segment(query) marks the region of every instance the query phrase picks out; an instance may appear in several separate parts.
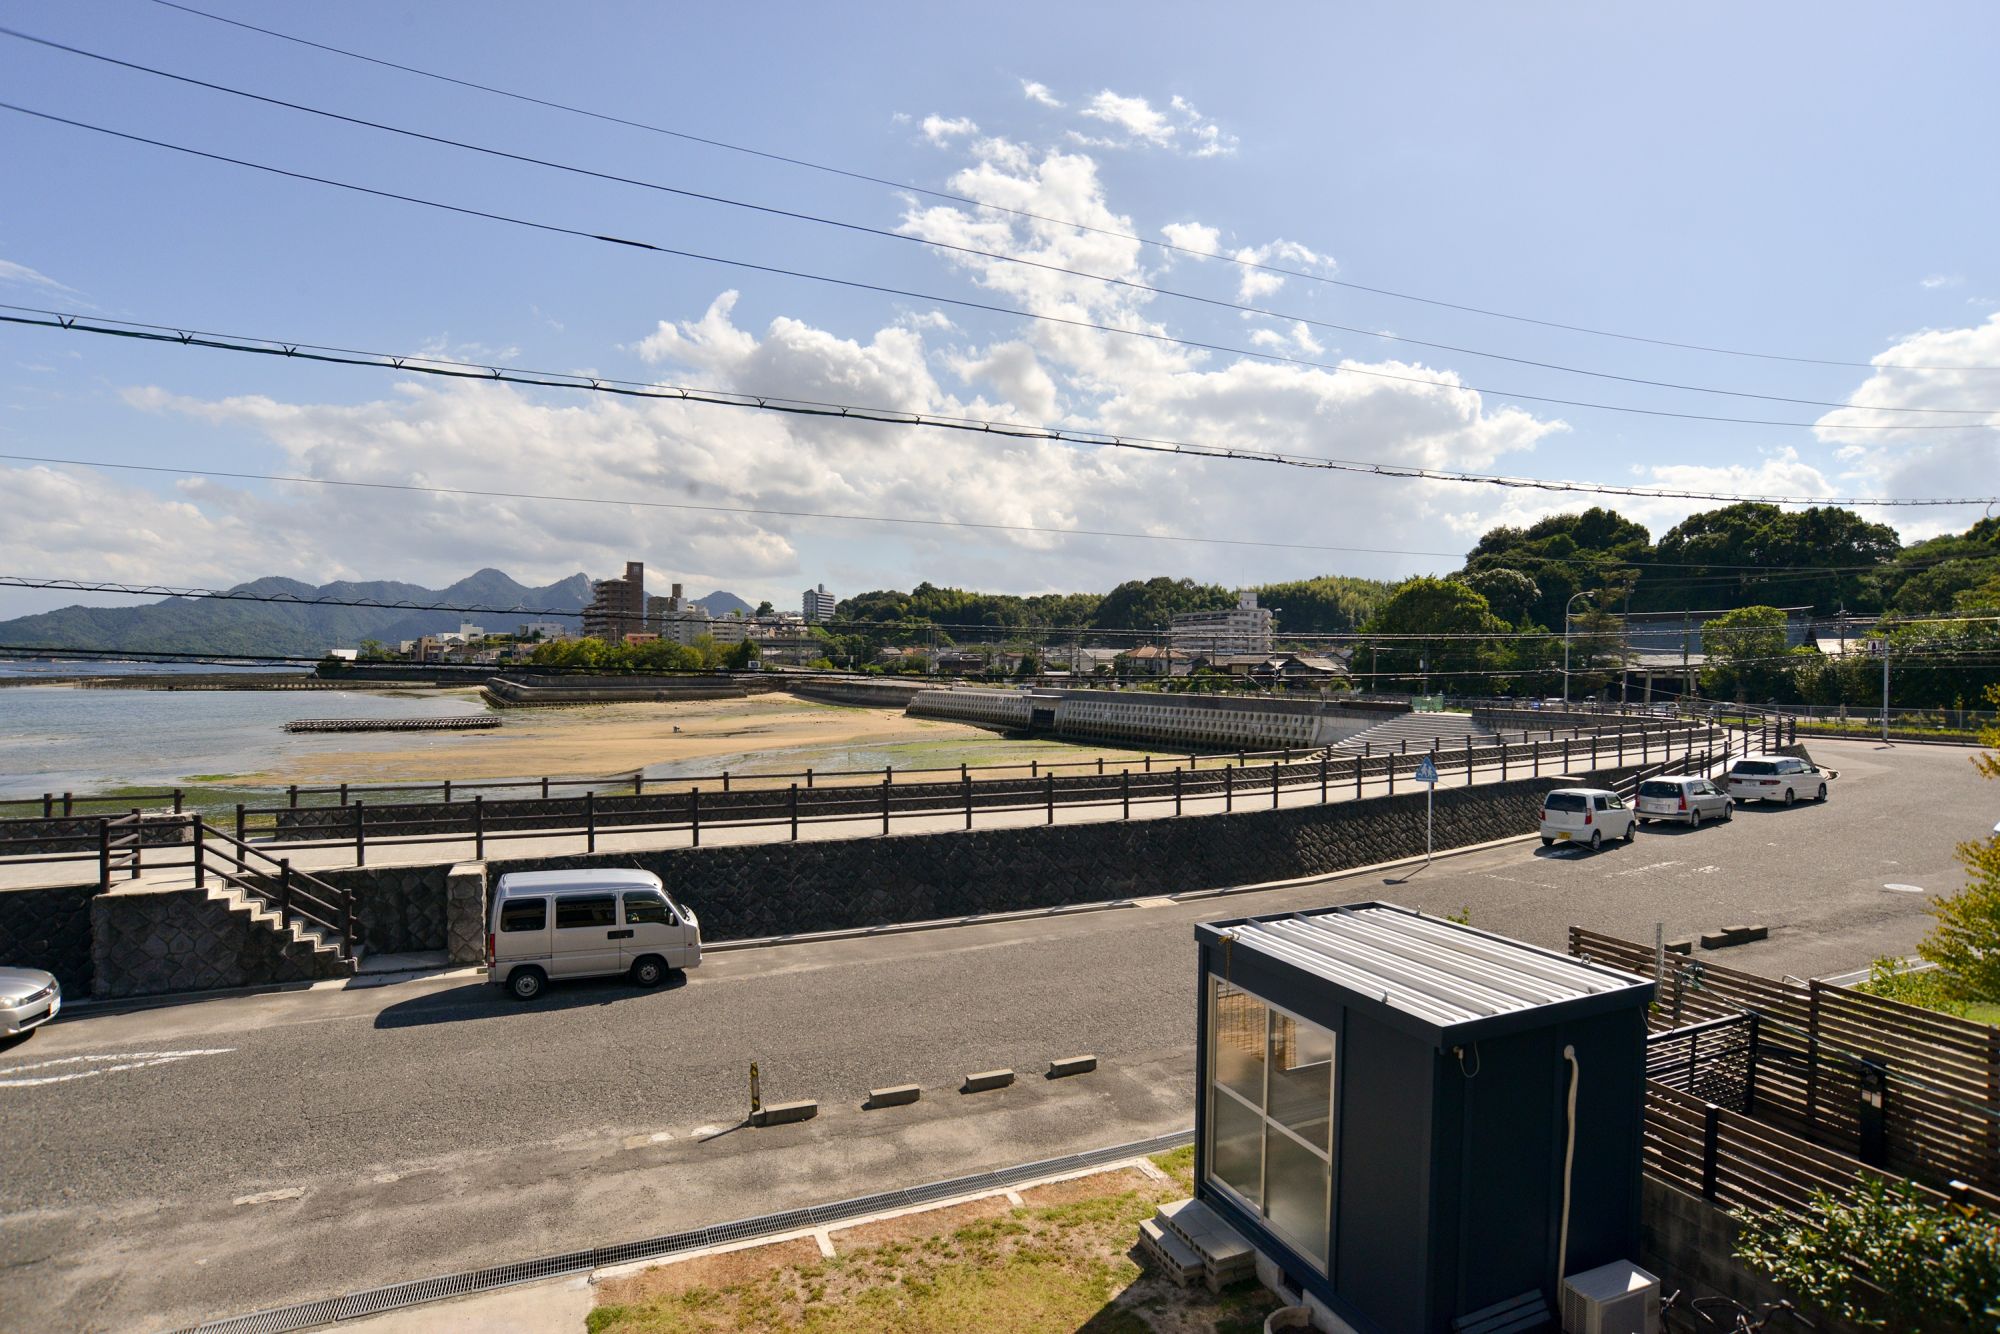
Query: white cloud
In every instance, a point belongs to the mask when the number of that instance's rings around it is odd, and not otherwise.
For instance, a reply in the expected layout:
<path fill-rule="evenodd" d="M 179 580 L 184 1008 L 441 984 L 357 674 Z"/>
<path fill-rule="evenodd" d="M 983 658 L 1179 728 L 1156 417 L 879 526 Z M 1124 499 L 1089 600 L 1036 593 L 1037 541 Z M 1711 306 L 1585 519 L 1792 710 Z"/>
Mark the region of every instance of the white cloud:
<path fill-rule="evenodd" d="M 1044 106 L 1054 108 L 1062 108 L 1065 104 L 1054 96 L 1048 86 L 1036 81 L 1021 79 L 1022 94 L 1029 100 Z"/>
<path fill-rule="evenodd" d="M 1933 290 L 1943 288 L 1953 288 L 1963 285 L 1964 279 L 1962 275 L 1931 274 L 1919 280 L 1919 286 L 1927 290 Z"/>
<path fill-rule="evenodd" d="M 1234 154 L 1239 144 L 1238 137 L 1221 129 L 1216 123 L 1202 115 L 1185 97 L 1173 94 L 1165 111 L 1155 107 L 1146 97 L 1121 95 L 1105 88 L 1094 95 L 1079 114 L 1110 127 L 1111 135 L 1095 138 L 1071 131 L 1070 138 L 1085 147 L 1126 147 L 1138 145 L 1173 150 L 1195 158 Z"/>
<path fill-rule="evenodd" d="M 1300 243 L 1279 239 L 1264 245 L 1239 248 L 1233 257 L 1244 265 L 1268 265 L 1299 270 L 1316 269 L 1330 273 L 1334 266 L 1331 258 L 1317 253 Z M 1245 266 L 1239 273 L 1238 301 L 1251 302 L 1276 292 L 1285 284 L 1285 275 Z"/>
<path fill-rule="evenodd" d="M 25 265 L 0 258 L 0 283 L 9 283 L 38 288 L 47 291 L 75 295 L 75 289 Z"/>
<path fill-rule="evenodd" d="M 1207 224 L 1191 223 L 1168 223 L 1160 229 L 1162 236 L 1172 245 L 1204 254 L 1218 253 L 1221 237 L 1220 230 Z"/>
<path fill-rule="evenodd" d="M 928 141 L 935 146 L 945 147 L 955 138 L 976 133 L 979 129 L 975 122 L 966 117 L 946 118 L 932 114 L 925 117 L 921 124 L 921 130 Z"/>

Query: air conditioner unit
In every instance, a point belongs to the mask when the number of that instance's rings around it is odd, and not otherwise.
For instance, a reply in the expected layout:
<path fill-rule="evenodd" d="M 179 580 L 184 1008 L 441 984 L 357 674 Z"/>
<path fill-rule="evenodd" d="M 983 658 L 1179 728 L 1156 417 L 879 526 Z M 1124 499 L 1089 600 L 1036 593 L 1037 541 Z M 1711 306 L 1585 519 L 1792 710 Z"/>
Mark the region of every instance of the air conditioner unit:
<path fill-rule="evenodd" d="M 1565 1334 L 1657 1334 L 1660 1329 L 1660 1283 L 1657 1278 L 1627 1261 L 1618 1261 L 1568 1277 L 1562 1291 L 1562 1328 Z"/>

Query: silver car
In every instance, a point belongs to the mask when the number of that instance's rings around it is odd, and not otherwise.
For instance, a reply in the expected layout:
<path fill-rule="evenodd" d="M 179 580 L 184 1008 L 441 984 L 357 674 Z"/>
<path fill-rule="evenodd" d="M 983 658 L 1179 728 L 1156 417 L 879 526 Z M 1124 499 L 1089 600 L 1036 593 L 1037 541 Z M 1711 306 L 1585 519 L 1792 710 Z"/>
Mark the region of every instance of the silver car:
<path fill-rule="evenodd" d="M 52 974 L 37 969 L 0 967 L 0 1037 L 12 1037 L 25 1033 L 55 1017 L 61 1006 L 61 987 Z"/>
<path fill-rule="evenodd" d="M 1663 776 L 1642 782 L 1637 791 L 1636 807 L 1640 824 L 1644 824 L 1656 819 L 1684 823 L 1695 828 L 1708 819 L 1730 820 L 1733 815 L 1733 799 L 1707 778 L 1696 776 Z"/>

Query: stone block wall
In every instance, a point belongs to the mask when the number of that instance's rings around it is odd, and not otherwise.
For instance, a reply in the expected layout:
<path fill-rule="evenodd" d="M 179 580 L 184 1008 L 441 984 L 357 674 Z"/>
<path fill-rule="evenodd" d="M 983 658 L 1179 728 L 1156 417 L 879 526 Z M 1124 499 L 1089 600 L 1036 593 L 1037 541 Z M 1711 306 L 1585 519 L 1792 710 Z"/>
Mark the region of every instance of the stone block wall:
<path fill-rule="evenodd" d="M 448 949 L 446 886 L 449 866 L 435 864 L 315 871 L 314 876 L 335 887 L 355 892 L 361 946 L 370 954 L 438 951 Z"/>
<path fill-rule="evenodd" d="M 1050 907 L 1302 877 L 1421 854 L 1424 849 L 1425 801 L 1422 792 L 1326 805 L 1164 819 L 916 834 L 858 839 L 492 861 L 489 878 L 512 871 L 598 866 L 636 867 L 659 874 L 668 891 L 697 910 L 707 939 L 727 940 Z M 1436 847 L 1464 846 L 1531 831 L 1543 793 L 1561 781 L 1547 778 L 1443 791 L 1436 796 Z"/>
<path fill-rule="evenodd" d="M 1661 1279 L 1666 1294 L 1682 1288 L 1689 1296 L 1722 1295 L 1756 1307 L 1791 1296 L 1766 1277 L 1748 1268 L 1733 1256 L 1739 1226 L 1728 1212 L 1698 1195 L 1647 1177 L 1642 1182 L 1641 1244 L 1635 1263 Z M 1827 1334 L 1862 1334 L 1858 1325 L 1816 1311 L 1811 1313 L 1817 1328 Z"/>
<path fill-rule="evenodd" d="M 0 891 L 0 966 L 39 968 L 55 974 L 66 995 L 89 995 L 93 981 L 91 899 L 99 892 L 96 882 L 82 885 Z"/>
<path fill-rule="evenodd" d="M 272 984 L 351 975 L 353 965 L 314 950 L 230 907 L 228 901 L 200 889 L 100 895 L 90 900 L 94 995 L 110 999 L 175 992 Z"/>

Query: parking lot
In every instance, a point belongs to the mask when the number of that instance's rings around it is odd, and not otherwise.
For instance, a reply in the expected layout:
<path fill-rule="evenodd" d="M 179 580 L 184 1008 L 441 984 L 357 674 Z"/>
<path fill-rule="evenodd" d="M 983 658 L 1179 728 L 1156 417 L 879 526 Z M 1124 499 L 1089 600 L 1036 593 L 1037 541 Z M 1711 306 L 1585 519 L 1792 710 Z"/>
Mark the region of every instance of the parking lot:
<path fill-rule="evenodd" d="M 522 1007 L 472 978 L 212 999 L 115 1012 L 82 1008 L 1 1054 L 0 1325 L 10 1329 L 153 1329 L 462 1268 L 682 1228 L 1164 1133 L 1191 1123 L 1195 921 L 1377 898 L 1470 918 L 1474 925 L 1560 949 L 1570 923 L 1650 942 L 1655 921 L 1672 937 L 1741 922 L 1769 925 L 1770 939 L 1709 956 L 1766 974 L 1827 975 L 1911 950 L 1926 926 L 1925 901 L 1962 883 L 1952 845 L 1985 835 L 2000 812 L 2000 784 L 1982 784 L 1963 749 L 1841 742 L 1812 747 L 1840 776 L 1826 805 L 1740 808 L 1734 821 L 1693 830 L 1655 824 L 1600 852 L 1517 840 L 1416 868 L 1375 869 L 1309 885 L 899 935 L 714 954 L 684 986 L 638 993 L 621 982 L 572 984 Z M 741 1129 L 755 1059 L 767 1098 L 819 1098 L 818 1120 L 770 1130 Z M 925 1088 L 916 1107 L 862 1111 L 869 1087 L 909 1081 Z M 1002 1066 L 1022 1071 L 1021 1083 L 993 1094 L 957 1094 L 964 1073 Z M 1099 1072 L 1059 1083 L 1038 1078 L 1051 1057 L 1096 1053 Z"/>

